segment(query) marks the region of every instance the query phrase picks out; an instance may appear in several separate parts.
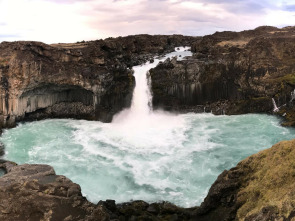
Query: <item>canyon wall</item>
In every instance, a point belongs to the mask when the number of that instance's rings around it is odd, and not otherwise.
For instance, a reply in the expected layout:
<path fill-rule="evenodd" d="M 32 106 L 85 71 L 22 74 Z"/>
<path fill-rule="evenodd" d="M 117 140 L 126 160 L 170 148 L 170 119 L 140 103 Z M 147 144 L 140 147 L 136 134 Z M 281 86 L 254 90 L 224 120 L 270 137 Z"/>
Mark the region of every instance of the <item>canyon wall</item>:
<path fill-rule="evenodd" d="M 273 109 L 272 97 L 278 106 L 282 106 L 280 114 L 289 116 L 293 109 L 293 105 L 291 93 L 295 88 L 295 27 L 288 27 L 281 29 L 265 26 L 254 30 L 239 32 L 221 32 L 201 38 L 195 41 L 192 46 L 193 56 L 185 60 L 179 61 L 175 59 L 167 60 L 150 71 L 152 86 L 154 109 L 163 108 L 167 110 L 178 111 L 212 112 L 216 114 L 235 114 L 264 112 L 265 113 L 271 113 Z M 291 120 L 288 125 L 292 125 Z"/>
<path fill-rule="evenodd" d="M 144 62 L 156 55 L 173 50 L 175 46 L 190 44 L 195 38 L 178 35 L 166 36 L 138 35 L 71 44 L 59 44 L 49 45 L 38 42 L 1 42 L 0 47 L 0 127 L 13 127 L 17 121 L 59 117 L 67 117 L 79 119 L 99 120 L 105 122 L 110 122 L 114 114 L 125 108 L 130 106 L 133 90 L 135 83 L 131 67 Z"/>

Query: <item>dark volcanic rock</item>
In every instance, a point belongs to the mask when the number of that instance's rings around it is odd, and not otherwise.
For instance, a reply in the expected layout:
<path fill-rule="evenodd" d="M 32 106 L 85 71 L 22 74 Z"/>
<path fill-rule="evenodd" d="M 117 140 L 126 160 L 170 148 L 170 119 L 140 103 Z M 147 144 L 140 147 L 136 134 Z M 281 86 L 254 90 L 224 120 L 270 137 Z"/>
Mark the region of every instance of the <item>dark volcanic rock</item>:
<path fill-rule="evenodd" d="M 130 67 L 151 59 L 151 55 L 163 52 L 167 52 L 177 45 L 188 45 L 193 41 L 192 49 L 194 53 L 193 57 L 183 61 L 169 59 L 150 71 L 154 97 L 153 101 L 155 108 L 162 107 L 169 110 L 188 111 L 212 111 L 218 114 L 225 113 L 272 112 L 272 97 L 280 108 L 278 113 L 285 116 L 288 121 L 285 125 L 295 125 L 294 93 L 295 81 L 295 27 L 279 29 L 272 27 L 261 27 L 254 30 L 237 33 L 231 32 L 216 33 L 199 39 L 179 36 L 153 36 L 141 35 L 83 43 L 71 44 L 48 45 L 36 42 L 26 42 L 0 43 L 1 106 L 0 115 L 1 127 L 13 126 L 16 121 L 27 119 L 31 120 L 50 117 L 69 117 L 110 121 L 113 114 L 130 104 L 134 81 Z M 139 201 L 117 204 L 112 200 L 101 201 L 96 205 L 89 202 L 82 196 L 80 186 L 74 183 L 64 176 L 56 175 L 52 167 L 45 165 L 17 165 L 12 162 L 0 160 L 0 170 L 5 174 L 0 179 L 0 220 L 50 220 L 54 221 L 85 220 L 192 220 L 196 221 L 227 220 L 294 220 L 295 214 L 295 178 L 295 140 L 281 142 L 242 161 L 235 167 L 222 173 L 211 187 L 207 196 L 200 207 L 184 209 L 167 202 L 149 204 L 143 201 Z"/>
<path fill-rule="evenodd" d="M 52 167 L 45 165 L 17 165 L 12 162 L 0 160 L 0 169 L 7 173 L 0 178 L 0 220 L 45 220 L 58 221 L 63 220 L 67 221 L 72 220 L 141 220 L 176 220 L 181 221 L 185 220 L 198 221 L 225 220 L 244 220 L 248 221 L 261 220 L 292 220 L 295 216 L 294 196 L 295 192 L 295 172 L 294 168 L 295 156 L 295 140 L 281 142 L 268 149 L 251 156 L 240 162 L 236 167 L 224 172 L 219 176 L 210 189 L 208 194 L 201 206 L 187 209 L 180 208 L 168 202 L 162 202 L 149 204 L 143 201 L 139 201 L 117 204 L 112 200 L 101 201 L 96 205 L 87 201 L 81 194 L 80 186 L 72 182 L 64 176 L 56 175 Z"/>
<path fill-rule="evenodd" d="M 17 121 L 57 117 L 66 117 L 99 120 L 110 123 L 114 114 L 123 109 L 130 106 L 133 90 L 135 83 L 131 67 L 146 61 L 157 54 L 171 51 L 176 46 L 185 44 L 190 45 L 195 38 L 178 35 L 168 36 L 159 36 L 140 35 L 132 36 L 72 44 L 64 44 L 48 45 L 38 42 L 1 42 L 0 47 L 0 120 L 0 128 L 14 126 Z"/>
<path fill-rule="evenodd" d="M 20 165 L 18 166 L 10 162 L 6 162 L 0 166 L 5 167 L 7 171 L 7 174 L 0 178 L 0 220 L 14 221 L 19 220 L 98 220 L 91 217 L 98 212 L 100 220 L 107 220 L 108 216 L 102 207 L 98 207 L 88 202 L 81 194 L 81 190 L 79 185 L 73 183 L 65 177 L 56 175 L 52 167 L 45 165 Z"/>
<path fill-rule="evenodd" d="M 291 93 L 295 88 L 295 34 L 295 27 L 290 27 L 279 29 L 272 27 L 261 27 L 254 30 L 241 32 L 237 33 L 233 32 L 223 32 L 208 36 L 205 36 L 193 43 L 192 50 L 195 54 L 186 60 L 180 61 L 174 59 L 165 61 L 150 71 L 152 86 L 154 108 L 163 108 L 168 110 L 185 111 L 197 111 L 201 110 L 212 111 L 216 114 L 237 114 L 253 112 L 272 112 L 272 98 L 274 98 L 278 106 L 286 104 L 287 108 L 290 107 Z"/>
<path fill-rule="evenodd" d="M 0 169 L 4 168 L 8 173 L 0 178 L 0 220 L 10 221 L 27 220 L 33 221 L 38 220 L 65 221 L 80 220 L 78 221 L 106 220 L 189 220 L 192 216 L 193 209 L 185 209 L 179 208 L 172 204 L 167 202 L 149 204 L 143 201 L 137 201 L 115 205 L 115 201 L 111 200 L 101 201 L 96 205 L 89 202 L 81 194 L 80 186 L 74 183 L 64 176 L 56 175 L 52 167 L 45 165 L 16 165 L 15 163 L 2 161 L 0 164 Z"/>
<path fill-rule="evenodd" d="M 4 145 L 1 141 L 0 143 L 0 157 L 4 155 L 5 154 Z"/>

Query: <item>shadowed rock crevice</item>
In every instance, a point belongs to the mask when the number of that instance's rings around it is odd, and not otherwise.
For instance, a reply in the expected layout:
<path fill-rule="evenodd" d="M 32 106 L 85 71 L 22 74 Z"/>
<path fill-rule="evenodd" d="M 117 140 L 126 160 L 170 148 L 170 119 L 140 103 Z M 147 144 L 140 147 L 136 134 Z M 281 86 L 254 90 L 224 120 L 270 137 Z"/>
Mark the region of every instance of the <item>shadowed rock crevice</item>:
<path fill-rule="evenodd" d="M 198 38 L 178 35 L 164 36 L 138 35 L 70 44 L 61 44 L 49 45 L 39 42 L 1 42 L 0 47 L 0 128 L 13 127 L 17 121 L 59 117 L 70 117 L 80 119 L 99 120 L 105 122 L 111 122 L 114 115 L 125 108 L 130 107 L 135 82 L 131 67 L 145 62 L 157 55 L 172 51 L 176 46 L 189 45 Z"/>
<path fill-rule="evenodd" d="M 65 85 L 45 84 L 45 85 L 26 91 L 22 93 L 18 101 L 18 111 L 17 115 L 24 116 L 23 119 L 17 119 L 20 120 L 29 120 L 45 118 L 52 117 L 74 117 L 79 119 L 84 118 L 89 118 L 93 115 L 94 109 L 94 96 L 93 92 L 85 89 L 81 87 L 73 85 Z"/>

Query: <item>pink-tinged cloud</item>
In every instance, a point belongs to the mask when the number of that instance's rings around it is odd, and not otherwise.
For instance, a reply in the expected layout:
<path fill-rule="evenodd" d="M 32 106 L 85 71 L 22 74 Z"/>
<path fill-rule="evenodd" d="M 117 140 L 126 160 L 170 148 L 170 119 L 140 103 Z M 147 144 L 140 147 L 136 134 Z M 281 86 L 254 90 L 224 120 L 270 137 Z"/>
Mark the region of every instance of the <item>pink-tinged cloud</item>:
<path fill-rule="evenodd" d="M 72 42 L 84 40 L 93 40 L 103 38 L 145 33 L 150 34 L 169 34 L 202 35 L 212 33 L 216 31 L 231 30 L 237 31 L 254 28 L 261 25 L 271 25 L 280 27 L 295 24 L 295 8 L 291 1 L 281 0 L 264 0 L 260 1 L 248 0 L 130 0 L 115 0 L 111 1 L 99 0 L 0 0 L 0 41 L 9 40 L 32 40 L 43 41 L 48 43 L 59 42 Z"/>

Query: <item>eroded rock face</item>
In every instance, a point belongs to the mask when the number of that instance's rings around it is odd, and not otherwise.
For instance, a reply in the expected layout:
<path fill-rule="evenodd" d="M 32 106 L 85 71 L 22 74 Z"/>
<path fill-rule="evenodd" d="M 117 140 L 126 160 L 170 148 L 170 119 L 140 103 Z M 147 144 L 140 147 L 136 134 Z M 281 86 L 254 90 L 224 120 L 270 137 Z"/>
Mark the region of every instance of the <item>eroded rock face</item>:
<path fill-rule="evenodd" d="M 72 182 L 65 177 L 56 175 L 52 167 L 45 165 L 17 165 L 11 162 L 6 162 L 0 165 L 3 169 L 4 166 L 8 173 L 0 178 L 0 220 L 14 221 L 19 220 L 28 220 L 32 221 L 43 220 L 94 220 L 92 217 L 94 213 L 99 211 L 101 220 L 105 220 L 109 217 L 104 210 L 88 202 L 81 194 L 80 186 Z"/>
<path fill-rule="evenodd" d="M 89 53 L 90 48 L 85 47 L 84 51 L 62 49 L 53 47 L 42 43 L 34 42 L 19 42 L 7 43 L 5 42 L 0 44 L 0 73 L 1 79 L 0 90 L 1 94 L 0 103 L 0 121 L 2 127 L 7 127 L 14 126 L 15 122 L 31 118 L 36 119 L 44 117 L 69 117 L 101 120 L 106 122 L 110 121 L 113 114 L 130 104 L 134 82 L 131 70 L 127 69 L 126 65 L 114 62 L 116 66 L 110 67 L 100 62 L 92 61 L 93 57 Z M 62 102 L 66 108 L 60 108 Z M 103 59 L 104 54 L 100 53 Z M 66 106 L 71 106 L 68 110 Z M 74 109 L 74 111 L 70 111 L 69 109 Z"/>
<path fill-rule="evenodd" d="M 66 117 L 99 120 L 110 123 L 114 114 L 123 109 L 130 106 L 135 82 L 131 68 L 132 66 L 146 61 L 157 54 L 171 51 L 176 45 L 189 44 L 196 38 L 177 35 L 173 36 L 159 36 L 139 35 L 132 36 L 72 44 L 64 44 L 48 45 L 38 42 L 1 42 L 0 47 L 0 127 L 9 127 L 14 126 L 15 122 L 30 119 L 36 119 L 56 117 Z"/>
<path fill-rule="evenodd" d="M 272 98 L 274 98 L 278 106 L 284 105 L 292 107 L 291 93 L 295 88 L 295 53 L 295 27 L 289 27 L 281 29 L 271 27 L 261 27 L 254 30 L 241 32 L 237 33 L 233 32 L 223 32 L 208 36 L 205 36 L 193 43 L 192 50 L 195 54 L 186 60 L 180 61 L 173 59 L 165 61 L 150 71 L 152 86 L 154 108 L 163 108 L 168 110 L 206 112 L 212 112 L 216 114 L 239 114 L 253 112 L 272 112 L 273 108 L 272 102 Z"/>

